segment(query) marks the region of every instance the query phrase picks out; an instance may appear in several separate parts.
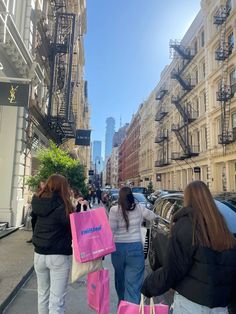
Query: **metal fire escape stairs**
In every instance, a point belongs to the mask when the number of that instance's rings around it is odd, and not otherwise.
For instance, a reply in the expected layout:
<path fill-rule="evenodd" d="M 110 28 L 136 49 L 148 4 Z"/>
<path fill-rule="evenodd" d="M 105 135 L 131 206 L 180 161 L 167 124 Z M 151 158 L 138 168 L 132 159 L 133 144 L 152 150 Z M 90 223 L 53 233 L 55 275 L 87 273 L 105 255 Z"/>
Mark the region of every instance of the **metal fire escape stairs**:
<path fill-rule="evenodd" d="M 64 12 L 66 7 L 65 1 L 61 0 L 62 1 L 53 1 L 55 17 L 55 24 L 54 39 L 52 45 L 52 51 L 50 73 L 49 104 L 48 102 L 48 125 L 59 134 L 60 142 L 59 144 L 68 139 L 75 137 L 75 117 L 72 108 L 72 98 L 74 83 L 72 80 L 72 71 L 73 53 L 74 45 L 75 23 L 76 18 L 75 14 Z"/>
<path fill-rule="evenodd" d="M 177 69 L 174 69 L 171 73 L 171 78 L 177 80 L 181 86 L 183 90 L 183 94 L 178 96 L 172 96 L 171 101 L 175 106 L 180 114 L 182 118 L 183 122 L 182 124 L 173 124 L 171 129 L 175 134 L 183 151 L 182 153 L 172 152 L 171 160 L 183 160 L 187 158 L 190 158 L 199 154 L 199 147 L 197 146 L 190 145 L 189 140 L 189 124 L 196 120 L 197 114 L 193 109 L 190 104 L 183 105 L 182 101 L 187 94 L 195 87 L 191 79 L 183 78 L 184 71 L 192 60 L 194 56 L 190 48 L 183 46 L 180 42 L 171 40 L 170 43 L 170 48 L 171 56 L 175 58 L 179 56 L 182 60 L 182 66 Z"/>
<path fill-rule="evenodd" d="M 228 84 L 228 59 L 231 53 L 233 48 L 231 44 L 227 40 L 226 36 L 227 26 L 227 19 L 229 15 L 231 10 L 231 6 L 230 1 L 226 1 L 225 5 L 220 7 L 216 13 L 214 17 L 214 24 L 219 27 L 220 33 L 220 43 L 219 47 L 216 51 L 215 55 L 215 59 L 220 62 L 222 74 L 221 75 L 221 80 L 219 88 L 217 92 L 217 99 L 220 103 L 221 109 L 221 132 L 218 136 L 218 143 L 223 145 L 223 149 L 225 153 L 225 146 L 233 142 L 233 133 L 229 131 L 230 115 L 230 111 L 231 99 L 233 95 L 230 84 Z"/>
<path fill-rule="evenodd" d="M 164 129 L 163 126 L 163 121 L 164 117 L 168 114 L 168 110 L 164 107 L 163 102 L 164 97 L 168 94 L 168 90 L 166 86 L 162 86 L 156 95 L 156 100 L 159 101 L 159 106 L 158 111 L 155 117 L 155 121 L 159 122 L 159 130 L 161 130 L 157 135 L 155 138 L 155 143 L 159 144 L 160 148 L 159 150 L 159 154 L 157 158 L 157 161 L 155 161 L 155 167 L 162 167 L 166 166 L 170 164 L 169 159 L 169 151 L 168 134 L 168 130 Z"/>

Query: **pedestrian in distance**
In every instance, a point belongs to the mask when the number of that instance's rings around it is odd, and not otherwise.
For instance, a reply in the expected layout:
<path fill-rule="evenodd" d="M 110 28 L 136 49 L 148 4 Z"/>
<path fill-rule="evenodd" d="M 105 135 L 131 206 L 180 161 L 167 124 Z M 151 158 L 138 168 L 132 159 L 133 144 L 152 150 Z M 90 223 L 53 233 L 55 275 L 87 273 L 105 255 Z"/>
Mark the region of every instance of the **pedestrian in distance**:
<path fill-rule="evenodd" d="M 76 190 L 74 192 L 74 196 L 76 200 L 77 204 L 76 202 L 75 212 L 79 212 L 88 210 L 89 208 L 90 210 L 90 205 L 88 201 L 84 198 L 82 193 L 80 191 Z"/>
<path fill-rule="evenodd" d="M 33 243 L 35 247 L 34 260 L 34 266 L 37 278 L 38 298 L 38 314 L 47 314 L 64 313 L 65 297 L 71 262 L 72 249 L 71 244 L 72 244 L 70 227 L 69 214 L 73 212 L 73 208 L 70 198 L 70 192 L 68 183 L 65 177 L 58 174 L 54 174 L 49 177 L 45 185 L 38 195 L 35 195 L 32 200 L 32 205 L 33 213 L 37 216 L 33 237 Z"/>
<path fill-rule="evenodd" d="M 36 222 L 37 216 L 33 213 L 32 208 L 32 204 L 31 206 L 31 214 L 30 212 L 31 220 L 32 232 L 33 234 Z M 37 195 L 41 192 L 45 185 L 46 180 L 41 180 L 38 185 L 37 188 L 36 195 Z M 32 243 L 32 236 L 31 239 L 30 239 L 25 242 L 29 243 Z"/>
<path fill-rule="evenodd" d="M 98 188 L 96 189 L 96 193 L 98 204 L 100 204 L 101 200 L 102 191 L 98 185 Z"/>
<path fill-rule="evenodd" d="M 114 237 L 116 247 L 116 251 L 111 254 L 112 263 L 115 271 L 115 286 L 119 301 L 123 300 L 138 304 L 139 304 L 141 295 L 140 292 L 143 282 L 145 265 L 144 260 L 143 246 L 142 242 L 141 225 L 144 219 L 151 220 L 157 216 L 151 211 L 135 203 L 134 197 L 130 188 L 128 187 L 124 187 L 119 190 L 118 205 L 111 207 L 109 214 L 109 221 Z"/>
<path fill-rule="evenodd" d="M 207 314 L 222 313 L 220 314 L 228 313 L 227 307 L 231 301 L 236 300 L 236 240 L 229 230 L 223 217 L 218 210 L 210 192 L 205 183 L 201 181 L 193 181 L 184 189 L 184 207 L 176 212 L 173 216 L 171 229 L 166 256 L 162 267 L 148 275 L 144 282 L 141 292 L 148 297 L 158 296 L 166 292 L 171 288 L 175 290 L 174 296 L 173 309 L 173 314 L 197 314 L 202 313 Z"/>
<path fill-rule="evenodd" d="M 91 191 L 91 199 L 93 204 L 97 203 L 96 202 L 96 190 L 94 186 L 92 184 Z"/>

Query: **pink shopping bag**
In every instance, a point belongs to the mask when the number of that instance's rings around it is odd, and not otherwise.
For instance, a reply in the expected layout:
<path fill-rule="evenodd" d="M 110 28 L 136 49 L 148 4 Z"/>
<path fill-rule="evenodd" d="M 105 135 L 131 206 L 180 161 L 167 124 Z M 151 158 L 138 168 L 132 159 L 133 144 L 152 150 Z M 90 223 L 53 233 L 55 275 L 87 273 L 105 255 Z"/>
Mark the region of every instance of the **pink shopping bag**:
<path fill-rule="evenodd" d="M 160 304 L 154 304 L 153 301 L 149 303 L 151 304 L 149 305 L 144 305 L 143 298 L 140 304 L 140 305 L 132 303 L 125 301 L 120 301 L 119 306 L 117 312 L 117 314 L 168 314 L 168 305 Z"/>
<path fill-rule="evenodd" d="M 115 246 L 112 233 L 106 213 L 104 208 L 96 208 L 96 209 L 83 212 L 75 213 L 70 214 L 70 220 L 72 236 L 74 253 L 75 258 L 79 262 L 85 262 L 93 260 L 106 255 L 114 251 L 115 251 Z"/>
<path fill-rule="evenodd" d="M 109 314 L 110 308 L 110 300 L 109 279 L 109 272 L 107 269 L 103 269 L 92 273 L 89 273 L 87 277 L 87 290 L 88 304 L 91 308 L 95 310 L 97 314 Z"/>

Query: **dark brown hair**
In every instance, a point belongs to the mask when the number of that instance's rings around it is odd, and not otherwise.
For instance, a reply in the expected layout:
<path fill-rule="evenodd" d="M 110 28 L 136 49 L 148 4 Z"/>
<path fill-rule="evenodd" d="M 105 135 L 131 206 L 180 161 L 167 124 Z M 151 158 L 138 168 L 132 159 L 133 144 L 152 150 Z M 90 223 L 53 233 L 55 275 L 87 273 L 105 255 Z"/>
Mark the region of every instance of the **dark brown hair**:
<path fill-rule="evenodd" d="M 128 216 L 127 211 L 131 211 L 134 210 L 135 206 L 134 195 L 133 197 L 132 190 L 128 187 L 123 187 L 119 190 L 119 194 L 118 203 L 122 211 L 122 214 L 126 224 L 126 228 L 128 231 L 129 225 L 129 220 Z"/>
<path fill-rule="evenodd" d="M 39 197 L 45 197 L 43 198 L 52 197 L 53 193 L 58 193 L 58 194 L 62 199 L 65 205 L 66 214 L 69 215 L 73 210 L 72 204 L 70 199 L 70 195 L 69 186 L 67 179 L 63 176 L 59 174 L 54 174 L 50 176 L 46 182 L 44 187 L 43 188 L 39 193 Z"/>
<path fill-rule="evenodd" d="M 46 180 L 41 180 L 38 185 L 37 187 L 36 194 L 37 195 L 41 194 L 40 193 L 43 189 L 46 183 Z"/>
<path fill-rule="evenodd" d="M 232 248 L 236 245 L 236 241 L 233 235 L 229 230 L 223 217 L 217 208 L 209 189 L 205 183 L 201 181 L 194 181 L 187 185 L 184 191 L 184 206 L 189 207 L 193 209 L 192 213 L 193 223 L 193 242 L 212 249 L 216 251 L 221 251 L 226 250 Z"/>

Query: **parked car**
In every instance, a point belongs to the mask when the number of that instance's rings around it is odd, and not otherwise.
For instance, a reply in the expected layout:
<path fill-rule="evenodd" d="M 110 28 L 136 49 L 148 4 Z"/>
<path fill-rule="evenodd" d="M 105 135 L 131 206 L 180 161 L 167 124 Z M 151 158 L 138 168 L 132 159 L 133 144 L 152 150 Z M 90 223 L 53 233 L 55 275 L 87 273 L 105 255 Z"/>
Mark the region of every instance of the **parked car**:
<path fill-rule="evenodd" d="M 142 193 L 133 193 L 135 201 L 135 202 L 140 204 L 150 210 L 154 209 L 153 208 L 153 206 L 148 200 Z M 118 193 L 114 193 L 110 196 L 108 204 L 108 209 L 109 211 L 111 207 L 115 205 L 117 205 L 118 201 L 119 194 Z"/>
<path fill-rule="evenodd" d="M 110 188 L 108 189 L 106 189 L 102 194 L 102 202 L 109 208 L 110 208 L 111 198 L 112 195 L 114 194 L 118 194 L 119 190 L 120 189 Z"/>
<path fill-rule="evenodd" d="M 154 212 L 159 216 L 150 223 L 149 250 L 148 255 L 150 266 L 153 270 L 155 270 L 163 265 L 164 258 L 167 246 L 169 232 L 170 230 L 170 222 L 173 214 L 181 208 L 183 207 L 183 193 L 175 193 L 173 194 L 167 194 L 158 198 L 155 203 L 153 208 Z M 236 235 L 236 200 L 235 196 L 230 198 L 224 197 L 219 195 L 214 197 L 215 202 L 219 210 L 224 217 L 227 224 L 231 232 Z"/>
<path fill-rule="evenodd" d="M 161 196 L 172 193 L 180 192 L 182 191 L 163 189 L 159 189 L 152 193 L 148 196 L 148 199 L 153 205 L 157 199 Z"/>

